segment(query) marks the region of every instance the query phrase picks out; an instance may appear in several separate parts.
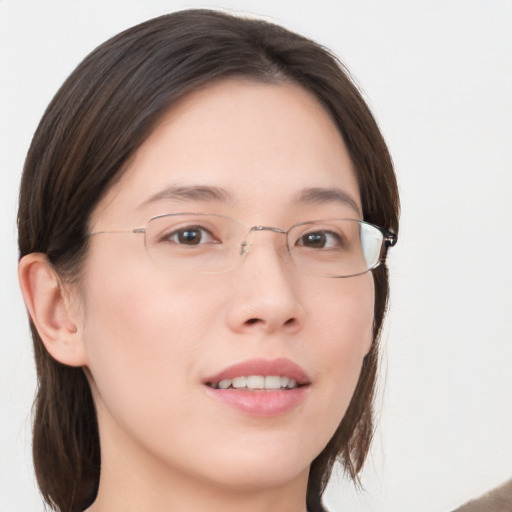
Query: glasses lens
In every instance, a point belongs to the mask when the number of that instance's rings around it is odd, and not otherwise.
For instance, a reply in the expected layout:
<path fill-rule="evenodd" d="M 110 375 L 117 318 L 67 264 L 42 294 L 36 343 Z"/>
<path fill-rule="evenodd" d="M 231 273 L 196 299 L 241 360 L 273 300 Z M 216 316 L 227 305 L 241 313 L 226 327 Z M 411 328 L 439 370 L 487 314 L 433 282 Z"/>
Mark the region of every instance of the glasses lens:
<path fill-rule="evenodd" d="M 329 220 L 304 223 L 292 227 L 288 234 L 288 244 L 291 256 L 297 266 L 306 273 L 336 277 L 346 277 L 363 273 L 375 267 L 379 261 L 383 240 L 383 236 L 380 230 L 369 224 L 354 220 Z"/>
<path fill-rule="evenodd" d="M 234 268 L 240 263 L 243 252 L 241 244 L 246 240 L 247 229 L 243 224 L 233 219 L 219 215 L 191 213 L 179 213 L 156 216 L 147 223 L 145 230 L 145 242 L 148 253 L 157 266 L 166 271 L 205 273 L 225 272 Z M 294 226 L 288 231 L 287 240 L 290 256 L 299 270 L 309 274 L 336 277 L 347 277 L 363 273 L 375 267 L 379 263 L 383 246 L 383 233 L 377 228 L 364 222 L 355 220 L 328 220 L 303 223 Z"/>
<path fill-rule="evenodd" d="M 380 261 L 383 247 L 384 237 L 383 233 L 373 225 L 362 222 L 360 222 L 360 236 L 362 248 L 365 255 L 366 264 L 368 270 L 374 268 Z"/>
<path fill-rule="evenodd" d="M 244 226 L 233 219 L 217 215 L 180 213 L 159 216 L 152 218 L 148 223 L 145 230 L 145 241 L 147 250 L 156 265 L 167 271 L 189 271 L 207 273 L 222 272 L 234 267 L 237 263 L 237 247 L 242 239 L 245 230 Z"/>

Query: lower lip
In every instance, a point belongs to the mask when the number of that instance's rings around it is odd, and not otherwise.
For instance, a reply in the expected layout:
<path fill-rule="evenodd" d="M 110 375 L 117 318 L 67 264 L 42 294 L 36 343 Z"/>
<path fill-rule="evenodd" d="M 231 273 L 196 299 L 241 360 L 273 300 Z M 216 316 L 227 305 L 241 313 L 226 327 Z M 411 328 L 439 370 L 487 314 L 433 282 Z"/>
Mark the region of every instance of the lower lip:
<path fill-rule="evenodd" d="M 309 386 L 303 386 L 288 390 L 271 390 L 251 391 L 232 389 L 216 389 L 206 386 L 207 393 L 217 400 L 247 414 L 260 417 L 270 417 L 284 414 L 292 410 L 301 404 L 305 399 Z"/>

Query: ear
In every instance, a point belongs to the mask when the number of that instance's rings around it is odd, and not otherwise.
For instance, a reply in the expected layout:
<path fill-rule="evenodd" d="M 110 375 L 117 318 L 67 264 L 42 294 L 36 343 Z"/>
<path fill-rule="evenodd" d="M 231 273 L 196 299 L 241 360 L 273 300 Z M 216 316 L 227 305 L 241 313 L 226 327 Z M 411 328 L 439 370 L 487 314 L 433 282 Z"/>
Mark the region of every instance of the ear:
<path fill-rule="evenodd" d="M 45 254 L 39 253 L 31 253 L 21 259 L 18 266 L 18 275 L 22 294 L 31 318 L 47 350 L 53 358 L 61 363 L 71 366 L 85 366 L 87 361 L 85 345 L 77 326 L 81 323 L 78 308 L 73 308 L 71 301 L 57 272 L 49 262 Z"/>

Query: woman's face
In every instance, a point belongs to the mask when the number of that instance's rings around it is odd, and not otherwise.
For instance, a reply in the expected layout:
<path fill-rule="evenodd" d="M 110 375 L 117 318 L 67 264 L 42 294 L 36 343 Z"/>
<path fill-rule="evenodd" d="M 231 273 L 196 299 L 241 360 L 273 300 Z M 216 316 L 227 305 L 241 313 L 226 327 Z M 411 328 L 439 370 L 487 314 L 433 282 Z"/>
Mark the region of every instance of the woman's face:
<path fill-rule="evenodd" d="M 148 255 L 141 232 L 93 235 L 81 287 L 83 314 L 78 330 L 87 352 L 85 364 L 97 406 L 102 446 L 102 466 L 105 471 L 112 465 L 119 472 L 148 469 L 182 479 L 233 488 L 255 489 L 306 480 L 309 465 L 330 439 L 346 411 L 372 338 L 374 287 L 371 273 L 345 279 L 319 277 L 300 273 L 283 250 L 283 235 L 270 231 L 256 231 L 251 234 L 252 247 L 237 268 L 223 273 L 203 273 L 159 265 Z M 328 114 L 308 92 L 295 85 L 228 80 L 195 91 L 176 103 L 136 154 L 121 179 L 109 191 L 92 214 L 91 232 L 128 230 L 143 226 L 153 215 L 181 212 L 202 212 L 232 217 L 249 226 L 262 225 L 286 229 L 302 221 L 335 218 L 361 218 L 361 201 L 353 167 L 344 143 Z M 293 377 L 302 385 L 296 389 L 262 390 L 261 376 Z M 213 389 L 219 381 L 255 375 L 254 389 Z"/>

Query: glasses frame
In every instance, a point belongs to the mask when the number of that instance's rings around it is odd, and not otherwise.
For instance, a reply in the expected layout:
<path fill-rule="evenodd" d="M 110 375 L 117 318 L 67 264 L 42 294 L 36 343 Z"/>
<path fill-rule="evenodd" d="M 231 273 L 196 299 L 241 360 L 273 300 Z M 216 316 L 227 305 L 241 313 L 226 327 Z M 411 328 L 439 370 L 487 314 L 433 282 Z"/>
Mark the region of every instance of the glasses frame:
<path fill-rule="evenodd" d="M 242 222 L 231 217 L 219 214 L 200 212 L 185 212 L 167 213 L 153 216 L 141 227 L 125 230 L 105 230 L 93 232 L 88 234 L 89 237 L 104 234 L 144 234 L 144 244 L 147 252 L 149 251 L 147 247 L 146 234 L 148 224 L 154 220 L 166 217 L 173 217 L 183 215 L 210 216 L 217 217 L 233 221 L 247 229 L 245 237 L 247 239 L 252 232 L 269 231 L 287 236 L 291 230 L 300 226 L 315 223 L 322 223 L 330 221 L 348 221 L 355 222 L 369 226 L 377 230 L 382 234 L 383 238 L 381 250 L 378 258 L 375 264 L 366 270 L 348 275 L 341 275 L 315 274 L 323 277 L 340 278 L 354 277 L 373 270 L 382 264 L 386 259 L 388 249 L 396 245 L 398 238 L 396 234 L 390 231 L 360 219 L 344 218 L 311 220 L 297 223 L 292 225 L 286 230 L 281 228 L 262 225 L 247 226 Z M 251 244 L 245 240 L 240 241 L 240 256 L 248 255 Z M 289 254 L 290 252 L 289 245 L 287 240 L 286 246 Z M 227 272 L 233 268 L 217 272 L 220 273 Z M 295 262 L 290 253 L 290 258 Z"/>

